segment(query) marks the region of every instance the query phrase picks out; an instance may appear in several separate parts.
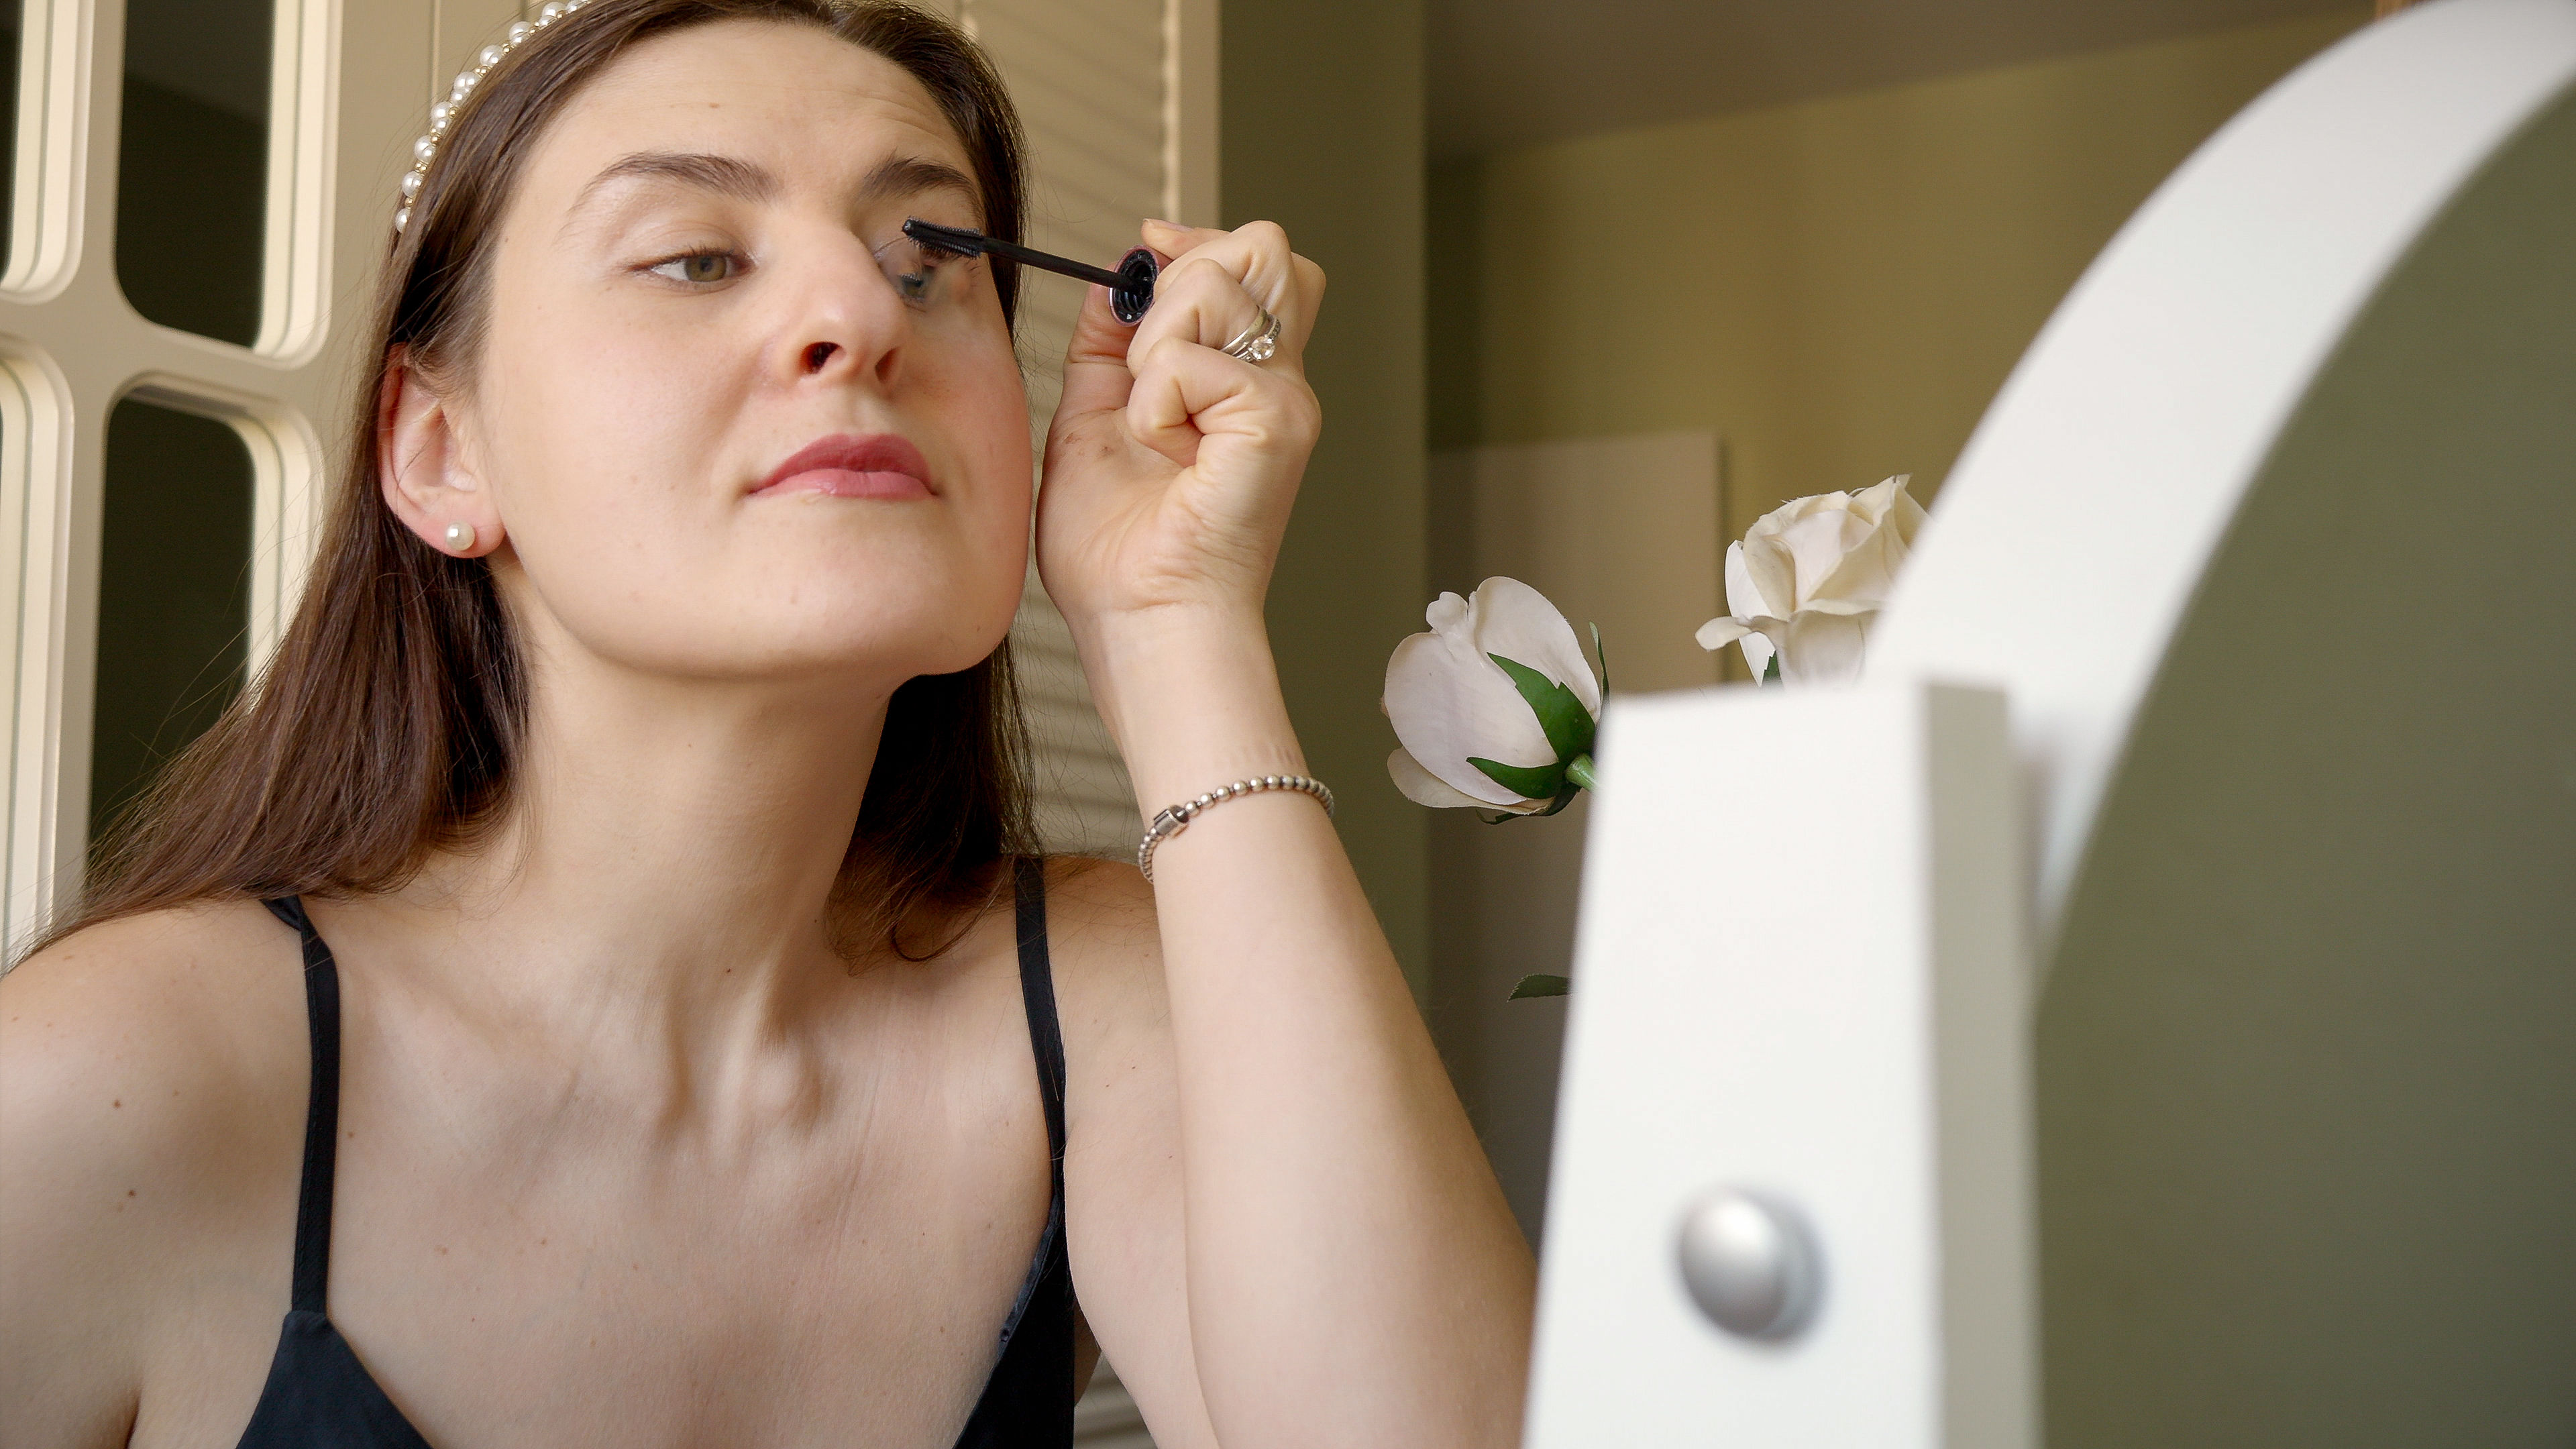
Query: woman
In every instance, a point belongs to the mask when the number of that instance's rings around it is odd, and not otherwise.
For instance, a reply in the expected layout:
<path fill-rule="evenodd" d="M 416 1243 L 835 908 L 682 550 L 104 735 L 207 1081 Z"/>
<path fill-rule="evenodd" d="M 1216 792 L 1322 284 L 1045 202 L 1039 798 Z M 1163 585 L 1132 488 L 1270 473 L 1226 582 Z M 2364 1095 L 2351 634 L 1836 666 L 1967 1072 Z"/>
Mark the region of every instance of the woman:
<path fill-rule="evenodd" d="M 1502 1444 L 1515 1438 L 1530 1302 L 1530 1263 L 1318 800 L 1291 787 L 1229 795 L 1157 846 L 1151 884 L 1125 866 L 1028 862 L 1004 640 L 1021 583 L 1032 497 L 1008 269 L 906 244 L 907 217 L 1017 236 L 1023 195 L 1008 103 L 968 41 L 911 10 L 828 0 L 592 0 L 519 42 L 443 120 L 392 252 L 352 456 L 300 614 L 262 684 L 173 770 L 79 912 L 0 986 L 1 1437 L 12 1445 L 1062 1445 L 1086 1323 L 1165 1445 Z M 1142 326 L 1121 327 L 1095 288 L 1073 339 L 1035 527 L 1040 560 L 1149 815 L 1232 782 L 1304 775 L 1262 632 L 1262 593 L 1318 416 L 1297 364 L 1323 281 L 1272 226 L 1217 232 L 1147 223 L 1143 239 L 1172 260 Z"/>

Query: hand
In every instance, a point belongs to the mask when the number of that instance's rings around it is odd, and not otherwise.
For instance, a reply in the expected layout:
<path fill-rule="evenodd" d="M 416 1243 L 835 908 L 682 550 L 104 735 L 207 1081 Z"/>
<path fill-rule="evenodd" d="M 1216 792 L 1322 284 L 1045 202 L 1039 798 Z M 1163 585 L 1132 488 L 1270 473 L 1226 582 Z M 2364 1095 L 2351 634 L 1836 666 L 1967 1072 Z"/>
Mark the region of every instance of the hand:
<path fill-rule="evenodd" d="M 1320 426 L 1319 406 L 1302 373 L 1302 353 L 1325 282 L 1318 266 L 1292 253 L 1280 227 L 1260 221 L 1230 233 L 1147 222 L 1142 237 L 1166 263 L 1151 310 L 1133 332 L 1114 318 L 1105 287 L 1091 289 L 1069 347 L 1061 402 L 1049 430 L 1037 519 L 1037 563 L 1051 597 L 1080 632 L 1173 607 L 1257 618 L 1297 486 Z M 1275 355 L 1256 365 L 1217 350 L 1258 322 L 1264 308 L 1282 324 Z"/>

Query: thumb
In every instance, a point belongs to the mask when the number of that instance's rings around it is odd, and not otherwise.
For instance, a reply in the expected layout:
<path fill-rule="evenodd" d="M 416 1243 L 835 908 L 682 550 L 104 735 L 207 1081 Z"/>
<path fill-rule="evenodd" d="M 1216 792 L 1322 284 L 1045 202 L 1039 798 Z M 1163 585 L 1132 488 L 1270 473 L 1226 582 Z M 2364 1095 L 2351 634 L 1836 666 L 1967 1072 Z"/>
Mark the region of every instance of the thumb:
<path fill-rule="evenodd" d="M 1057 420 L 1060 425 L 1126 407 L 1132 390 L 1133 374 L 1128 365 L 1128 352 L 1136 326 L 1119 321 L 1112 309 L 1108 288 L 1094 284 L 1088 289 L 1069 342 Z M 1227 233 L 1150 219 L 1142 224 L 1141 236 L 1159 268 L 1168 267 L 1176 256 L 1206 241 L 1222 238 Z"/>
<path fill-rule="evenodd" d="M 1089 288 L 1073 327 L 1066 355 L 1057 421 L 1059 427 L 1083 418 L 1122 409 L 1127 405 L 1134 380 L 1128 365 L 1128 349 L 1136 328 L 1118 320 L 1111 306 L 1109 288 L 1095 284 Z"/>

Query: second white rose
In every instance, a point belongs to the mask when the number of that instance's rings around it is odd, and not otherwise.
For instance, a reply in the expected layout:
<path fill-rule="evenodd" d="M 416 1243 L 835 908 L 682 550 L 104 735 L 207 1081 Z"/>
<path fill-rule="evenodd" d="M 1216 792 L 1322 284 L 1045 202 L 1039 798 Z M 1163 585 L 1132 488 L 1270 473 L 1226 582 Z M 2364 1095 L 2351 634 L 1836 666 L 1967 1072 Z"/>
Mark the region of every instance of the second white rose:
<path fill-rule="evenodd" d="M 1729 615 L 1712 620 L 1696 631 L 1697 642 L 1711 651 L 1737 643 L 1758 682 L 1771 676 L 1774 663 L 1781 683 L 1840 683 L 1859 677 L 1869 631 L 1926 515 L 1906 491 L 1908 475 L 1898 475 L 1859 493 L 1839 492 L 1796 499 L 1764 516 L 1726 553 L 1725 576 Z"/>

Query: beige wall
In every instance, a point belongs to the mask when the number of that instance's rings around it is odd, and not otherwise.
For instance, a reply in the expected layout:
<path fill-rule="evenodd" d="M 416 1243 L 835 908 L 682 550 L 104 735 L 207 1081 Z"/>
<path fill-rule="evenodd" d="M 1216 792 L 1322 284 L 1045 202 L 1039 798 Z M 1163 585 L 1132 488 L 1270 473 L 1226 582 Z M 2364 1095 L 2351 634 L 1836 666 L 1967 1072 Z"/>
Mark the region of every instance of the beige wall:
<path fill-rule="evenodd" d="M 1273 219 L 1328 273 L 1329 291 L 1307 363 L 1324 411 L 1323 435 L 1305 480 L 1272 591 L 1269 613 L 1284 689 L 1314 773 L 1338 791 L 1340 831 L 1400 959 L 1420 991 L 1430 959 L 1424 818 L 1390 784 L 1383 762 L 1393 743 L 1378 706 L 1387 654 L 1404 634 L 1418 631 L 1427 598 L 1424 541 L 1422 18 L 1420 0 L 1226 0 L 1222 7 L 1222 211 L 1226 225 Z"/>
<path fill-rule="evenodd" d="M 1428 199 L 1428 433 L 1434 450 L 1694 430 L 1714 431 L 1722 442 L 1722 531 L 1733 536 L 1780 500 L 1912 472 L 1927 502 L 2009 369 L 2082 269 L 2155 186 L 2221 123 L 2293 66 L 2369 18 L 2359 5 L 2351 13 L 2024 65 L 1505 153 L 1433 169 Z M 1497 1001 L 1521 971 L 1566 969 L 1581 821 L 1569 815 L 1495 828 L 1443 818 L 1432 833 L 1433 1012 L 1444 1050 L 1526 1226 L 1539 1223 L 1562 1016 L 1559 1003 Z M 1507 563 L 1481 544 L 1509 499 L 1475 496 L 1468 468 L 1435 469 L 1428 545 L 1432 588 L 1463 590 Z M 1672 524 L 1653 509 L 1631 509 L 1589 539 L 1594 550 L 1660 537 Z M 1575 610 L 1581 578 L 1522 575 Z M 1686 632 L 1706 617 L 1676 599 L 1671 627 Z"/>

